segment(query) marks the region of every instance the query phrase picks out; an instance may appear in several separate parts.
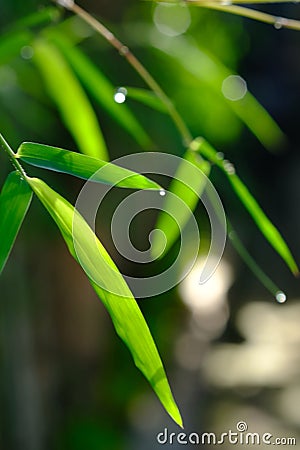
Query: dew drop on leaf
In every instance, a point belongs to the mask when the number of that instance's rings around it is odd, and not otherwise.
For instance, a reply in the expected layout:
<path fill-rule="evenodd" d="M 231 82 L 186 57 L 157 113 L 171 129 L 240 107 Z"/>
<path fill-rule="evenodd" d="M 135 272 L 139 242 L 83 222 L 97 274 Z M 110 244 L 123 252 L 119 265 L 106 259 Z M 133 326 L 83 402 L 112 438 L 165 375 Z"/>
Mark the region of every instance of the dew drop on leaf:
<path fill-rule="evenodd" d="M 281 291 L 278 291 L 275 296 L 276 300 L 278 303 L 282 303 L 286 302 L 287 298 L 285 293 Z"/>
<path fill-rule="evenodd" d="M 278 30 L 282 28 L 285 24 L 286 26 L 287 20 L 285 18 L 279 17 L 279 19 L 278 17 L 274 23 L 274 28 Z"/>

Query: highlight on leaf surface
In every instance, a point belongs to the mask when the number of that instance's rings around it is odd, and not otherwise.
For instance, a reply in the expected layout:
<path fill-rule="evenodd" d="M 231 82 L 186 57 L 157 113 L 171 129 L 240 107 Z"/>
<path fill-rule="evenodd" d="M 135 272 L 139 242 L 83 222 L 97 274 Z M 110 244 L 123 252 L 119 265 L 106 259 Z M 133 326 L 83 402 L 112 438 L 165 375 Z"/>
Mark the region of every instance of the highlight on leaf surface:
<path fill-rule="evenodd" d="M 41 180 L 36 178 L 29 178 L 28 181 L 31 187 L 57 224 L 72 256 L 78 261 L 77 252 L 80 248 L 80 264 L 86 273 L 92 274 L 93 279 L 101 280 L 101 286 L 90 278 L 91 283 L 98 296 L 110 314 L 117 333 L 128 347 L 133 357 L 135 363 L 149 382 L 168 413 L 177 424 L 182 426 L 182 420 L 177 406 L 174 400 L 160 357 L 146 322 L 128 286 L 107 252 L 85 220 L 71 204 Z M 110 290 L 115 291 L 117 285 L 120 295 L 113 294 Z M 76 232 L 74 236 L 74 221 L 76 221 Z"/>
<path fill-rule="evenodd" d="M 11 251 L 32 199 L 32 191 L 26 181 L 21 177 L 19 173 L 15 171 L 9 174 L 5 182 L 0 195 L 0 275 L 4 268 Z"/>
<path fill-rule="evenodd" d="M 48 92 L 58 109 L 65 125 L 74 138 L 81 152 L 87 155 L 100 158 L 104 160 L 108 160 L 108 154 L 105 142 L 95 113 L 91 104 L 82 87 L 62 54 L 55 46 L 44 39 L 40 39 L 34 41 L 32 45 L 34 50 L 34 54 L 33 59 L 43 78 Z"/>
<path fill-rule="evenodd" d="M 29 164 L 39 167 L 76 176 L 85 179 L 92 177 L 91 181 L 103 183 L 125 188 L 142 189 L 153 189 L 158 190 L 162 188 L 159 184 L 142 175 L 105 161 L 85 155 L 51 146 L 36 143 L 24 142 L 19 148 L 16 157 Z"/>

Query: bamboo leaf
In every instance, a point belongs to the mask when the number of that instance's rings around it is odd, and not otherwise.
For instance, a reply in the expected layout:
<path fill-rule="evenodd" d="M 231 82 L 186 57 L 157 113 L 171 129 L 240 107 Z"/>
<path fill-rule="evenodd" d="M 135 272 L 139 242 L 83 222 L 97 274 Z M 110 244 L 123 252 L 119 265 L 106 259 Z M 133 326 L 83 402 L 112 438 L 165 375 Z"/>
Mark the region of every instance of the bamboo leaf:
<path fill-rule="evenodd" d="M 33 190 L 50 214 L 58 226 L 72 256 L 78 261 L 89 276 L 91 283 L 97 294 L 110 314 L 117 333 L 128 347 L 131 352 L 136 365 L 148 380 L 165 408 L 175 422 L 182 426 L 181 417 L 171 392 L 161 360 L 151 334 L 143 316 L 134 298 L 125 281 L 103 246 L 86 222 L 74 207 L 42 181 L 36 178 L 29 178 L 29 182 Z M 117 290 L 120 295 L 114 294 Z"/>
<path fill-rule="evenodd" d="M 0 48 L 0 64 L 3 64 L 9 61 L 17 55 L 19 55 L 22 47 L 30 44 L 32 37 L 30 32 L 24 31 L 19 31 L 21 32 L 9 33 L 1 37 Z"/>
<path fill-rule="evenodd" d="M 163 40 L 159 39 L 155 39 L 155 47 L 167 55 L 176 60 L 180 65 L 182 71 L 187 72 L 203 84 L 223 100 L 227 105 L 251 131 L 262 144 L 267 149 L 272 151 L 277 150 L 280 144 L 285 141 L 285 136 L 275 121 L 271 116 L 248 90 L 240 100 L 234 101 L 225 98 L 222 92 L 222 84 L 229 76 L 236 75 L 220 61 L 206 50 L 201 48 L 191 39 L 185 36 L 177 36 L 170 41 L 170 45 L 166 46 Z"/>
<path fill-rule="evenodd" d="M 229 230 L 228 236 L 232 244 L 236 251 L 244 262 L 252 272 L 267 290 L 276 297 L 279 293 L 283 293 L 282 291 L 270 278 L 262 269 L 248 251 L 237 234 L 232 228 L 228 222 L 228 232 Z"/>
<path fill-rule="evenodd" d="M 92 176 L 92 181 L 113 185 L 119 187 L 139 189 L 162 189 L 157 183 L 142 175 L 116 165 L 85 155 L 58 148 L 36 143 L 24 142 L 19 148 L 16 157 L 31 165 L 51 170 L 76 176 L 83 179 L 88 179 Z"/>
<path fill-rule="evenodd" d="M 115 88 L 107 77 L 101 71 L 81 50 L 70 43 L 65 36 L 60 35 L 58 32 L 51 32 L 51 38 L 56 45 L 60 50 L 86 88 L 95 99 L 119 125 L 123 127 L 142 147 L 147 148 L 151 146 L 151 140 L 145 131 L 126 104 L 117 104 L 114 99 Z"/>
<path fill-rule="evenodd" d="M 0 197 L 0 274 L 2 273 L 15 241 L 18 233 L 31 202 L 32 192 L 26 181 L 20 176 L 18 172 L 11 172 L 8 176 L 2 189 Z"/>
<path fill-rule="evenodd" d="M 108 158 L 106 146 L 97 118 L 91 105 L 83 89 L 65 59 L 57 48 L 53 44 L 49 43 L 45 40 L 40 39 L 33 42 L 34 54 L 33 59 L 37 66 L 44 80 L 48 92 L 58 109 L 66 126 L 74 138 L 82 152 L 90 156 L 107 160 Z"/>
<path fill-rule="evenodd" d="M 275 250 L 283 259 L 294 275 L 299 275 L 299 270 L 288 246 L 283 238 L 277 229 L 266 215 L 256 200 L 245 185 L 235 173 L 235 171 L 231 163 L 220 156 L 210 144 L 209 144 L 201 138 L 197 140 L 198 144 L 198 151 L 213 163 L 215 163 L 226 175 L 233 189 L 246 209 L 247 209 L 249 213 L 261 232 Z"/>
<path fill-rule="evenodd" d="M 52 7 L 45 7 L 15 21 L 12 27 L 12 31 L 21 30 L 43 25 L 47 25 L 52 22 L 57 21 L 62 15 L 61 11 L 58 8 L 50 6 Z"/>
<path fill-rule="evenodd" d="M 286 263 L 292 272 L 296 275 L 300 272 L 295 261 L 285 241 L 277 229 L 268 218 L 263 211 L 255 199 L 244 184 L 237 175 L 231 173 L 228 178 L 234 190 L 250 214 L 260 230 L 269 242 Z"/>
<path fill-rule="evenodd" d="M 180 233 L 188 221 L 192 213 L 195 209 L 206 183 L 206 177 L 210 171 L 210 164 L 201 158 L 193 150 L 188 149 L 184 155 L 183 160 L 179 166 L 168 189 L 172 195 L 167 195 L 163 206 L 163 210 L 159 213 L 155 229 L 163 232 L 155 234 L 152 243 L 152 253 L 155 258 L 165 255 L 176 241 Z M 166 245 L 163 253 L 160 252 L 162 247 L 161 238 L 164 234 Z M 186 208 L 182 208 L 178 202 L 178 198 L 185 203 Z M 176 222 L 172 218 L 176 218 Z"/>

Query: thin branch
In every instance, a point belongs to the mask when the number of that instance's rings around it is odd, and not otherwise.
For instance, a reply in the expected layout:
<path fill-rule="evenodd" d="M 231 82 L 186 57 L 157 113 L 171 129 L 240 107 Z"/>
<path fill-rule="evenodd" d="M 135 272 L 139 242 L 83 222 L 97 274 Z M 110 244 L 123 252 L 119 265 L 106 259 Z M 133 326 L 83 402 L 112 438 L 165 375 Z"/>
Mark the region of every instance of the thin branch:
<path fill-rule="evenodd" d="M 56 3 L 59 4 L 72 12 L 81 18 L 87 23 L 96 31 L 104 37 L 108 43 L 112 45 L 118 51 L 121 56 L 123 56 L 141 77 L 150 88 L 161 100 L 165 105 L 173 121 L 182 137 L 183 141 L 186 146 L 189 146 L 193 138 L 185 123 L 172 102 L 160 86 L 148 71 L 130 50 L 127 46 L 126 46 L 118 39 L 114 35 L 109 29 L 78 5 L 71 0 L 52 0 Z"/>
<path fill-rule="evenodd" d="M 184 0 L 184 3 L 190 6 L 196 6 L 221 11 L 248 18 L 273 25 L 277 29 L 285 28 L 300 31 L 300 21 L 283 17 L 273 15 L 249 8 L 236 5 L 237 4 L 271 4 L 295 3 L 299 3 L 300 0 L 249 0 L 209 0 L 211 1 L 203 0 Z M 154 0 L 154 2 L 180 4 L 181 0 Z"/>
<path fill-rule="evenodd" d="M 196 0 L 195 1 L 187 0 L 189 4 L 194 4 L 201 7 L 215 10 L 222 11 L 236 15 L 248 18 L 262 22 L 273 25 L 277 29 L 285 28 L 300 31 L 300 21 L 296 20 L 273 15 L 249 8 L 244 7 L 235 5 L 225 4 L 226 2 L 222 4 L 215 2 L 207 2 Z"/>

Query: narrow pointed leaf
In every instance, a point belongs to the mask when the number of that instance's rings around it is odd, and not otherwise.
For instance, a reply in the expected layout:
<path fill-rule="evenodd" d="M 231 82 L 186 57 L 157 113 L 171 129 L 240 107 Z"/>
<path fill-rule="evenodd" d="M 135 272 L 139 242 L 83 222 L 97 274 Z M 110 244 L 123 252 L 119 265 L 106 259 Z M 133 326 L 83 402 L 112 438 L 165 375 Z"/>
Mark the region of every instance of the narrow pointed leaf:
<path fill-rule="evenodd" d="M 32 191 L 26 181 L 20 176 L 18 172 L 13 172 L 8 175 L 0 195 L 0 275 L 3 270 L 11 251 L 31 201 L 32 195 Z"/>
<path fill-rule="evenodd" d="M 234 231 L 230 225 L 228 236 L 232 244 L 236 251 L 244 262 L 252 272 L 267 290 L 276 297 L 277 294 L 282 291 L 269 277 L 257 263 L 253 257 L 250 254 L 235 231 Z"/>
<path fill-rule="evenodd" d="M 78 249 L 80 253 L 80 263 L 86 273 L 90 275 L 90 281 L 100 299 L 108 310 L 114 324 L 116 331 L 128 347 L 131 352 L 136 365 L 148 380 L 165 408 L 175 422 L 182 426 L 181 417 L 171 392 L 161 360 L 151 334 L 143 316 L 132 294 L 125 281 L 103 246 L 86 222 L 74 207 L 42 181 L 36 178 L 30 178 L 29 182 L 33 190 L 50 214 L 58 226 L 72 256 L 79 262 Z M 72 231 L 76 222 L 76 234 Z M 114 294 L 117 288 L 121 295 Z"/>
<path fill-rule="evenodd" d="M 50 23 L 58 20 L 62 14 L 58 8 L 50 6 L 52 7 L 45 7 L 26 16 L 14 22 L 12 29 L 14 31 L 27 29 L 33 27 L 44 25 L 48 25 Z"/>
<path fill-rule="evenodd" d="M 115 88 L 111 82 L 91 60 L 78 48 L 73 45 L 63 36 L 56 32 L 52 32 L 51 37 L 70 64 L 77 75 L 86 88 L 95 99 L 119 125 L 123 127 L 141 146 L 147 148 L 151 146 L 151 140 L 146 132 L 126 104 L 117 104 L 114 100 Z"/>
<path fill-rule="evenodd" d="M 228 178 L 234 190 L 250 214 L 260 230 L 269 242 L 286 263 L 292 272 L 296 275 L 300 272 L 295 261 L 285 241 L 277 229 L 268 218 L 263 211 L 255 199 L 244 184 L 237 175 L 233 174 L 227 177 Z"/>
<path fill-rule="evenodd" d="M 97 182 L 114 185 L 118 187 L 141 189 L 162 189 L 159 185 L 146 177 L 116 165 L 85 155 L 58 148 L 36 143 L 24 142 L 19 148 L 16 156 L 25 162 L 35 166 L 51 170 L 76 176 L 85 179 L 92 177 L 92 181 Z"/>
<path fill-rule="evenodd" d="M 66 126 L 75 139 L 81 152 L 90 156 L 97 157 L 107 160 L 108 156 L 105 142 L 95 113 L 82 87 L 63 56 L 55 46 L 45 40 L 40 39 L 33 42 L 34 54 L 33 60 L 38 68 L 44 80 L 48 92 L 58 109 Z"/>
<path fill-rule="evenodd" d="M 165 237 L 166 247 L 161 255 L 161 238 L 162 234 L 155 233 L 152 243 L 152 253 L 155 258 L 165 255 L 176 241 L 180 233 L 188 221 L 191 214 L 195 209 L 206 183 L 206 177 L 210 171 L 210 164 L 201 158 L 193 151 L 188 149 L 184 155 L 182 163 L 179 166 L 168 189 L 174 195 L 170 196 L 167 194 L 166 199 L 163 206 L 163 210 L 159 213 L 155 229 L 162 231 Z M 186 204 L 187 208 L 179 208 L 177 198 L 182 200 Z M 177 225 L 172 217 L 176 217 Z"/>
<path fill-rule="evenodd" d="M 217 95 L 222 98 L 225 103 L 244 123 L 264 146 L 267 149 L 272 151 L 277 150 L 280 144 L 285 141 L 285 136 L 280 128 L 272 117 L 248 90 L 240 100 L 234 101 L 225 98 L 222 92 L 222 83 L 231 75 L 238 75 L 234 73 L 213 55 L 201 48 L 192 40 L 185 36 L 178 36 L 172 39 L 172 45 L 165 46 L 163 39 L 155 39 L 155 47 L 167 55 L 175 59 L 180 65 L 182 70 L 189 73 Z"/>
<path fill-rule="evenodd" d="M 277 229 L 266 215 L 256 200 L 245 185 L 235 173 L 235 171 L 225 169 L 228 167 L 228 161 L 222 159 L 218 154 L 207 142 L 200 138 L 198 141 L 198 151 L 204 156 L 219 167 L 226 175 L 233 189 L 244 206 L 248 211 L 261 232 L 275 250 L 282 258 L 295 276 L 299 274 L 299 270 L 288 246 L 283 238 Z"/>

